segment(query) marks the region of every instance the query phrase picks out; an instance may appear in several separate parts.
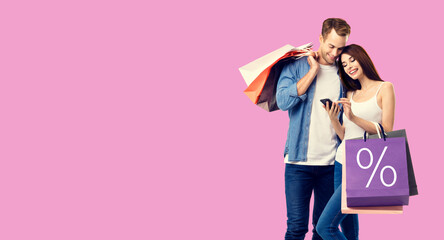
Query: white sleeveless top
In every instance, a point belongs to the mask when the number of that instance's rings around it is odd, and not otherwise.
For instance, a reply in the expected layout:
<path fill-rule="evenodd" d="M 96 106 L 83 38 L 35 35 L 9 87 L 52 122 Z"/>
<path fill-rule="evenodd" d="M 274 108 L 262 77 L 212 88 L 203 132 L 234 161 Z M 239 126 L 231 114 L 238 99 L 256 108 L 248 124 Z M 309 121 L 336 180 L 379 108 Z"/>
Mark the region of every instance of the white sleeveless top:
<path fill-rule="evenodd" d="M 377 123 L 381 123 L 382 119 L 382 110 L 379 106 L 377 102 L 377 96 L 379 92 L 381 87 L 384 83 L 383 81 L 378 88 L 375 95 L 367 101 L 361 102 L 357 102 L 353 101 L 353 92 L 350 99 L 351 104 L 351 108 L 354 115 L 368 121 L 376 122 Z M 344 113 L 343 118 L 343 125 L 345 128 L 345 133 L 344 138 L 337 150 L 335 160 L 342 164 L 345 150 L 345 140 L 354 138 L 363 137 L 365 130 L 354 123 L 347 118 Z"/>

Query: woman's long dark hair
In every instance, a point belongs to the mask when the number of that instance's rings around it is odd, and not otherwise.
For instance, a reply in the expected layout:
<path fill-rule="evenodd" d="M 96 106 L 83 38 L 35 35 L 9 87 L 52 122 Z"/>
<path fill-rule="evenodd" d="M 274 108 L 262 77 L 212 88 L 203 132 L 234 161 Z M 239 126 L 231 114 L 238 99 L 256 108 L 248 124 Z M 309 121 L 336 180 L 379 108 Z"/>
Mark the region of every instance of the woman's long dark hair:
<path fill-rule="evenodd" d="M 342 55 L 347 54 L 357 60 L 361 67 L 363 72 L 369 79 L 379 81 L 384 81 L 380 77 L 372 61 L 366 51 L 360 46 L 355 44 L 352 44 L 345 47 L 341 53 L 338 58 L 337 64 L 339 71 L 339 75 L 342 83 L 345 88 L 349 91 L 353 91 L 361 89 L 360 81 L 354 80 L 346 73 L 342 64 Z"/>

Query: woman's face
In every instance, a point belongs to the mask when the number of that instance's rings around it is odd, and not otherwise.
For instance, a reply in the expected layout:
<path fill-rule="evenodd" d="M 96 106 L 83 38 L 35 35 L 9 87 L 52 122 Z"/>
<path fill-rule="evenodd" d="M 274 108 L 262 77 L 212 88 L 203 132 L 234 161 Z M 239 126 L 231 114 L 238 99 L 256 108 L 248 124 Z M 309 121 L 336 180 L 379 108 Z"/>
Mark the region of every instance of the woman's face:
<path fill-rule="evenodd" d="M 364 75 L 363 71 L 360 65 L 357 60 L 356 60 L 351 56 L 348 54 L 344 53 L 341 57 L 342 67 L 343 65 L 344 70 L 351 78 L 355 80 L 363 77 Z"/>

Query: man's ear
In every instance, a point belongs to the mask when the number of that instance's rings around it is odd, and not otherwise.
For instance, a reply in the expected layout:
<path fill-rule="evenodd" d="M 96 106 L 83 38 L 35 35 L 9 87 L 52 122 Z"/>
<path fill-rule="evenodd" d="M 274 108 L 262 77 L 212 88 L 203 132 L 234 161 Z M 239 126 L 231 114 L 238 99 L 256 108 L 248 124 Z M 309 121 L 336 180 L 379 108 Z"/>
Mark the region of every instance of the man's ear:
<path fill-rule="evenodd" d="M 322 34 L 319 36 L 319 42 L 321 43 L 325 42 L 324 41 Z"/>

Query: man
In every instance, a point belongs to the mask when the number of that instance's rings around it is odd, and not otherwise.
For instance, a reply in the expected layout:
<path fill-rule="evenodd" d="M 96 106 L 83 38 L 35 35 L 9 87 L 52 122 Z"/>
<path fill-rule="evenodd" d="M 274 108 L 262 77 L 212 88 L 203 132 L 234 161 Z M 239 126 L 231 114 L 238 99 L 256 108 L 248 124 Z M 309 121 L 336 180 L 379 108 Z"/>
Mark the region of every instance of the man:
<path fill-rule="evenodd" d="M 324 21 L 320 38 L 320 48 L 310 56 L 304 57 L 285 66 L 282 71 L 278 82 L 276 96 L 277 104 L 280 109 L 288 112 L 290 120 L 284 154 L 285 158 L 285 188 L 287 207 L 287 231 L 284 239 L 303 239 L 308 231 L 309 207 L 311 195 L 314 190 L 313 229 L 313 239 L 323 239 L 316 233 L 316 224 L 324 208 L 334 191 L 333 181 L 335 153 L 339 143 L 329 117 L 320 100 L 326 98 L 336 101 L 343 96 L 343 89 L 337 71 L 335 61 L 345 45 L 350 33 L 350 27 L 344 20 L 337 18 L 329 18 Z"/>

